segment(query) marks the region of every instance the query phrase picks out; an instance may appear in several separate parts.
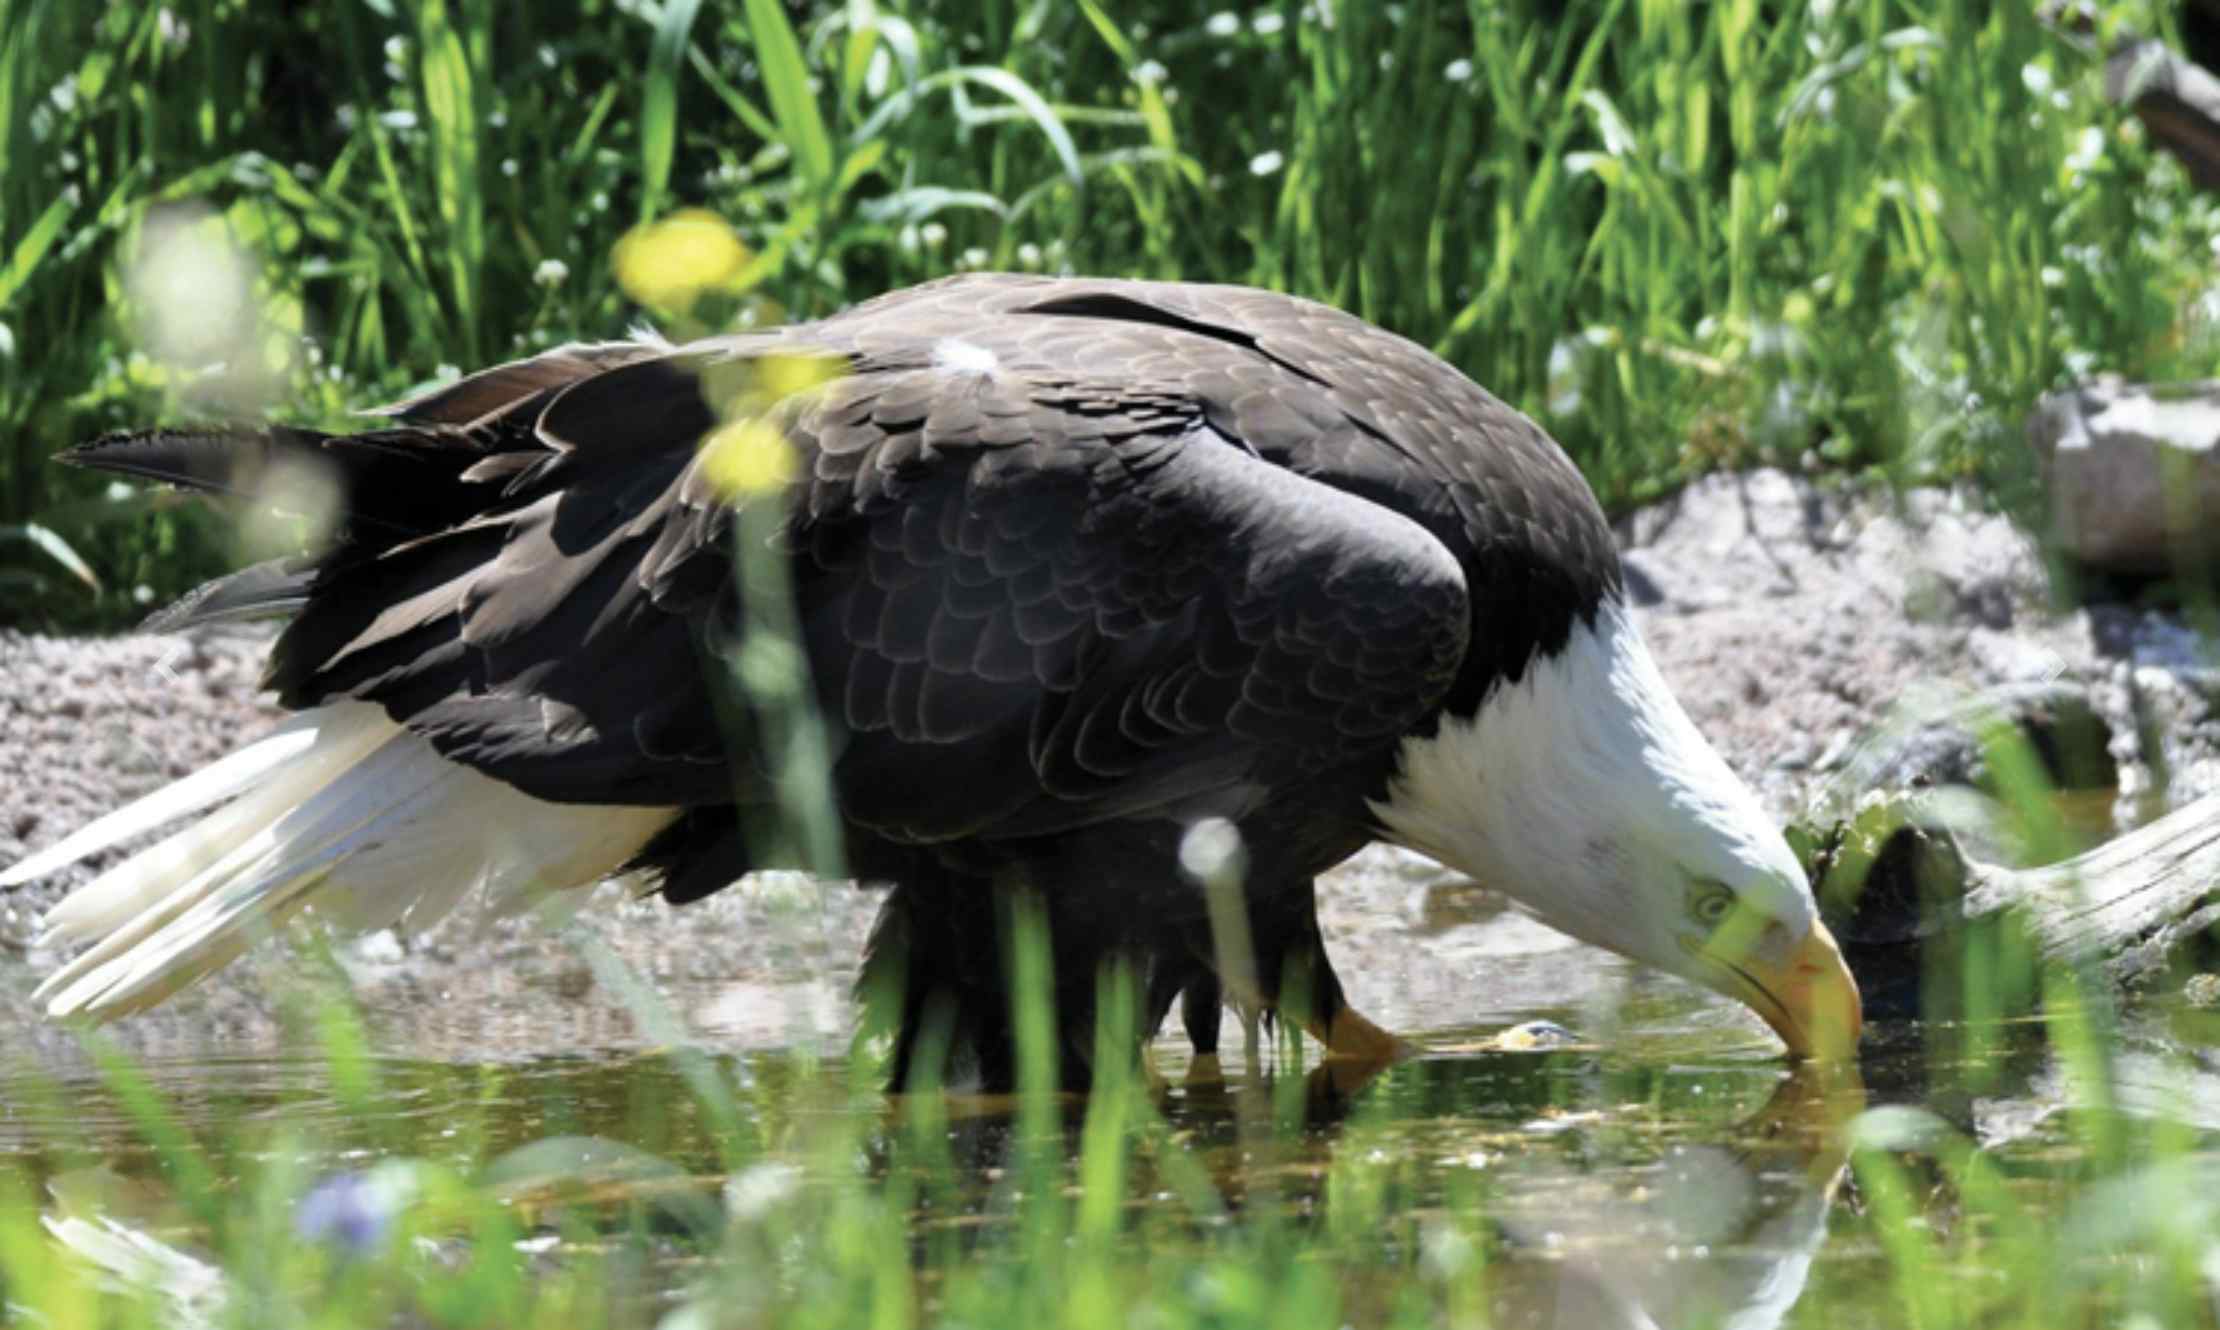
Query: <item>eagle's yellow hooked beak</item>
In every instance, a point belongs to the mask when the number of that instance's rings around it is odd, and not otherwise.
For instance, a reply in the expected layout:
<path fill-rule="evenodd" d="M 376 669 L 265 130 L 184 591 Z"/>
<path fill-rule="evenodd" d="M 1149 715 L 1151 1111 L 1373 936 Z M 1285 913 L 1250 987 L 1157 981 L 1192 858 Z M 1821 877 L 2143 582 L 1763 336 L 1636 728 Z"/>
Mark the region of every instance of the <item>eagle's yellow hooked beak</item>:
<path fill-rule="evenodd" d="M 1739 996 L 1771 1026 L 1794 1055 L 1809 1059 L 1832 1062 L 1854 1056 L 1862 1026 L 1862 1003 L 1857 986 L 1830 931 L 1815 921 L 1808 936 L 1776 968 L 1752 957 L 1727 967 L 1738 979 Z"/>

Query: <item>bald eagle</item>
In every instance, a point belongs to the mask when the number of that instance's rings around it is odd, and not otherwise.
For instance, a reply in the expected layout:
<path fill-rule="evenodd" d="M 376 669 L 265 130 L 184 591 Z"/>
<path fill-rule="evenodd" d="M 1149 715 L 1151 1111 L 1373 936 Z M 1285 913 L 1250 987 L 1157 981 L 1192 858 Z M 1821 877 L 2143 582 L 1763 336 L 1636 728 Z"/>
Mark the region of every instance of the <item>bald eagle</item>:
<path fill-rule="evenodd" d="M 723 660 L 749 630 L 734 507 L 768 503 L 808 682 L 832 738 L 829 777 L 851 872 L 890 885 L 863 978 L 890 1008 L 897 1084 L 929 1072 L 1006 1085 L 1014 1073 L 1007 919 L 1021 901 L 1045 918 L 1066 1083 L 1087 1078 L 1098 974 L 1115 962 L 1140 979 L 1151 1029 L 1182 991 L 1217 993 L 1221 976 L 1206 893 L 1180 864 L 1181 839 L 1205 820 L 1240 832 L 1251 973 L 1241 996 L 1284 1014 L 1344 1056 L 1382 1057 L 1395 1041 L 1348 1006 L 1317 933 L 1314 879 L 1371 840 L 1408 846 L 1503 892 L 1563 932 L 1740 999 L 1798 1055 L 1842 1051 L 1859 1027 L 1858 993 L 1785 840 L 1676 703 L 1628 616 L 1613 535 L 1582 475 L 1537 426 L 1419 346 L 1327 306 L 1249 288 L 975 274 L 895 292 L 817 322 L 696 342 L 575 345 L 491 369 L 383 409 L 379 426 L 344 436 L 279 426 L 121 433 L 70 453 L 85 466 L 209 489 L 288 458 L 329 467 L 345 498 L 329 548 L 219 579 L 167 613 L 165 627 L 283 614 L 265 681 L 293 716 L 266 737 L 13 866 L 0 885 L 24 883 L 140 832 L 212 810 L 63 900 L 44 921 L 50 942 L 87 947 L 39 990 L 51 1013 L 105 1017 L 142 1008 L 229 960 L 277 920 L 299 913 L 355 929 L 426 922 L 475 888 L 515 900 L 629 873 L 680 903 L 717 891 L 765 859 L 757 831 L 777 794 Z M 793 450 L 784 483 L 745 498 L 718 484 L 700 443 L 722 423 L 706 382 L 800 355 L 840 371 L 760 407 Z"/>

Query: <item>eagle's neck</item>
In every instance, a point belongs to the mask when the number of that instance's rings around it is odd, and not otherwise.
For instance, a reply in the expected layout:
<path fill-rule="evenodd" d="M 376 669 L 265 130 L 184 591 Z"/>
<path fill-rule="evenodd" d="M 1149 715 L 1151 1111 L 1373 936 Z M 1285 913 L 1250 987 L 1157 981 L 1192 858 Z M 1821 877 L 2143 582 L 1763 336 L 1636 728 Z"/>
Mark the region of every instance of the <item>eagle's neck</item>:
<path fill-rule="evenodd" d="M 1625 954 L 1642 955 L 1681 901 L 1661 899 L 1681 877 L 1671 867 L 1778 860 L 1777 835 L 1753 795 L 1705 741 L 1672 695 L 1620 600 L 1606 598 L 1590 621 L 1576 624 L 1559 650 L 1538 654 L 1517 681 L 1500 683 L 1471 716 L 1445 715 L 1433 734 L 1405 740 L 1385 799 L 1372 803 L 1374 816 L 1390 838 L 1502 891 L 1556 928 Z"/>

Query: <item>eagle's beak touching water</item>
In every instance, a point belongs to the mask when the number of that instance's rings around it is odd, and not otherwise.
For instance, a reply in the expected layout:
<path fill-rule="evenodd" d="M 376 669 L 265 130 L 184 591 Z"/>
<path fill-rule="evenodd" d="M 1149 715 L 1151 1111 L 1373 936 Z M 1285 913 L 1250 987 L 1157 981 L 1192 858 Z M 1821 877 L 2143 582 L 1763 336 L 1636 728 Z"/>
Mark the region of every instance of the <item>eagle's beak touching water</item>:
<path fill-rule="evenodd" d="M 1739 964 L 1721 959 L 1721 967 L 1730 978 L 1719 986 L 1745 1003 L 1773 1029 L 1794 1056 L 1834 1062 L 1853 1055 L 1862 1029 L 1862 1003 L 1858 988 L 1834 937 L 1824 924 L 1814 920 L 1806 937 L 1781 960 L 1771 962 L 1750 958 Z"/>

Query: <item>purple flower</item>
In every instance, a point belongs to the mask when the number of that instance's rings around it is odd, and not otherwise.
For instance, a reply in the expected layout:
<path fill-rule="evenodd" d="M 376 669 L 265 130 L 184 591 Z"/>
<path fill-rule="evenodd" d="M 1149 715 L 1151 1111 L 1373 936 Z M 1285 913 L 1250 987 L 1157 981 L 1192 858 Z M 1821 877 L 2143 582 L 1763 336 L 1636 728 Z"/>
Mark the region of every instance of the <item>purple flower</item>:
<path fill-rule="evenodd" d="M 295 1232 L 306 1241 L 327 1245 L 347 1256 L 368 1256 L 381 1248 L 416 1187 L 407 1169 L 386 1163 L 368 1171 L 334 1174 L 319 1181 L 295 1206 Z"/>

